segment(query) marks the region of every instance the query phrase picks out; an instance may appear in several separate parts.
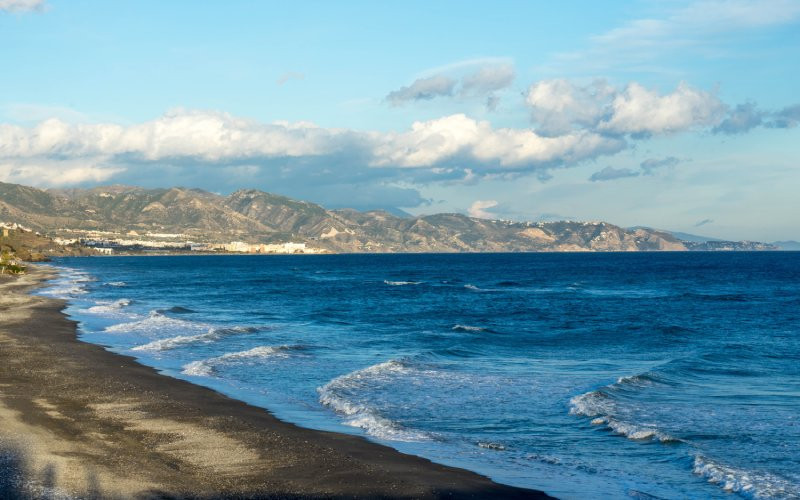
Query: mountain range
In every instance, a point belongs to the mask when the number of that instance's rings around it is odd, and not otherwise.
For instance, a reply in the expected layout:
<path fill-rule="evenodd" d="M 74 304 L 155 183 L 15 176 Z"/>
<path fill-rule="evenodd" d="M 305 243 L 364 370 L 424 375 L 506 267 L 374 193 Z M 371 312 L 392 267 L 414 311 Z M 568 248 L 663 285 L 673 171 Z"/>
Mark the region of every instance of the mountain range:
<path fill-rule="evenodd" d="M 455 213 L 448 213 L 410 217 L 397 216 L 385 211 L 328 210 L 319 205 L 257 190 L 243 189 L 226 196 L 197 189 L 179 188 L 149 189 L 119 185 L 81 189 L 40 189 L 16 184 L 0 183 L 0 222 L 13 222 L 50 236 L 59 237 L 89 231 L 123 235 L 153 235 L 174 234 L 193 242 L 220 242 L 239 241 L 251 243 L 300 242 L 329 252 L 498 252 L 531 251 L 626 251 L 702 249 L 702 243 L 684 241 L 669 232 L 640 227 L 624 228 L 604 222 L 517 222 L 481 219 Z M 768 245 L 739 242 L 737 249 L 774 249 Z"/>

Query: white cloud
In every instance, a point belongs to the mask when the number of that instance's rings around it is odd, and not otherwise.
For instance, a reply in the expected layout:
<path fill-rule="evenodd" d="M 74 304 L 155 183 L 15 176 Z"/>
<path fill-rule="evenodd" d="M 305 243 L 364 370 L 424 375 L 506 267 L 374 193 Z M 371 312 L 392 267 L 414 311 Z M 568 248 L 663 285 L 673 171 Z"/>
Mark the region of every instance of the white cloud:
<path fill-rule="evenodd" d="M 421 167 L 440 165 L 451 159 L 469 164 L 477 163 L 483 170 L 523 170 L 554 163 L 572 162 L 621 150 L 625 146 L 620 140 L 588 132 L 574 132 L 556 137 L 544 137 L 531 130 L 523 129 L 493 129 L 488 121 L 477 121 L 462 114 L 457 114 L 438 119 L 414 123 L 408 132 L 388 134 L 379 139 L 379 145 L 375 150 L 375 164 L 384 166 Z"/>
<path fill-rule="evenodd" d="M 540 81 L 531 86 L 527 92 L 526 101 L 531 110 L 533 120 L 544 134 L 563 134 L 570 130 L 584 130 L 608 134 L 665 134 L 718 124 L 723 118 L 727 108 L 713 93 L 695 89 L 682 82 L 672 93 L 662 94 L 653 89 L 648 89 L 636 82 L 631 82 L 623 88 L 616 88 L 603 81 L 597 81 L 581 87 L 563 79 Z"/>
<path fill-rule="evenodd" d="M 539 124 L 541 132 L 548 134 L 559 134 L 567 132 L 575 125 L 590 128 L 595 126 L 605 114 L 610 99 L 618 92 L 604 81 L 598 80 L 586 86 L 578 86 L 564 79 L 542 80 L 530 86 L 526 96 L 526 102 L 531 109 L 533 121 Z"/>
<path fill-rule="evenodd" d="M 472 217 L 486 219 L 491 219 L 495 217 L 495 216 L 486 210 L 497 206 L 498 202 L 494 200 L 477 200 L 472 203 L 468 210 L 468 214 Z"/>
<path fill-rule="evenodd" d="M 429 169 L 442 166 L 468 168 L 478 173 L 497 172 L 521 172 L 547 168 L 615 152 L 625 147 L 619 139 L 585 131 L 572 132 L 556 137 L 543 137 L 528 129 L 493 128 L 488 121 L 478 121 L 460 113 L 433 120 L 416 122 L 405 132 L 367 132 L 320 127 L 307 122 L 266 124 L 217 112 L 174 110 L 155 120 L 125 127 L 117 124 L 74 125 L 52 118 L 29 128 L 13 125 L 0 125 L 0 160 L 39 164 L 44 160 L 51 162 L 83 160 L 92 164 L 120 168 L 144 164 L 186 164 L 222 166 L 298 161 L 328 163 L 321 175 L 343 165 L 352 172 L 352 168 L 375 169 Z M 71 177 L 58 176 L 66 181 Z"/>
<path fill-rule="evenodd" d="M 40 160 L 33 163 L 23 162 L 8 162 L 0 161 L 0 179 L 9 182 L 50 187 L 54 186 L 75 185 L 87 183 L 98 183 L 106 181 L 125 169 L 118 167 L 111 167 L 87 164 L 86 160 L 56 161 Z"/>
<path fill-rule="evenodd" d="M 601 122 L 599 128 L 613 132 L 634 134 L 641 133 L 659 134 L 677 132 L 699 126 L 708 126 L 716 124 L 723 118 L 726 107 L 714 94 L 692 88 L 685 83 L 680 83 L 674 92 L 662 96 L 656 91 L 647 89 L 634 81 L 628 85 L 625 90 L 616 94 L 611 104 L 611 115 L 608 120 Z"/>
<path fill-rule="evenodd" d="M 43 9 L 45 6 L 45 0 L 0 0 L 0 11 L 15 12 L 23 12 L 39 10 Z"/>

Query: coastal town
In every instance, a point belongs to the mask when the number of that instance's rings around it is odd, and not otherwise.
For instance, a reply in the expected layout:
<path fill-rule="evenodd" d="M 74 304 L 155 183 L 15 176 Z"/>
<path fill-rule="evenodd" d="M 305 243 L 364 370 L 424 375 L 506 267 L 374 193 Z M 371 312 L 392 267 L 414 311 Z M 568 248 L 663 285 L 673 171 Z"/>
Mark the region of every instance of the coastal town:
<path fill-rule="evenodd" d="M 129 255 L 152 254 L 201 253 L 254 254 L 315 254 L 330 253 L 326 249 L 310 247 L 304 242 L 251 243 L 241 241 L 219 242 L 198 242 L 181 233 L 149 233 L 140 234 L 135 231 L 120 233 L 108 231 L 82 230 L 66 228 L 59 229 L 54 235 L 42 234 L 18 223 L 0 221 L 0 244 L 7 243 L 23 234 L 31 235 L 50 242 L 52 247 L 48 253 L 60 254 L 57 250 L 72 248 L 82 248 L 90 250 L 92 255 Z M 9 256 L 13 251 L 13 246 L 9 246 Z"/>

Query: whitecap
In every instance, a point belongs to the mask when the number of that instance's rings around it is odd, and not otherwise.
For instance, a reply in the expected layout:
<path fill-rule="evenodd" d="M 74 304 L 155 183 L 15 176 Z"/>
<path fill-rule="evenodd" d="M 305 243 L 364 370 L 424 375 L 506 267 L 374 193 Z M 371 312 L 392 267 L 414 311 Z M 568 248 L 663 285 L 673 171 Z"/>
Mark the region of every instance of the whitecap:
<path fill-rule="evenodd" d="M 320 403 L 344 417 L 344 424 L 353 427 L 360 428 L 372 436 L 382 439 L 397 441 L 415 442 L 433 439 L 433 435 L 422 431 L 409 429 L 394 421 L 381 415 L 377 409 L 348 399 L 347 393 L 363 388 L 368 383 L 377 379 L 383 379 L 411 374 L 414 370 L 405 363 L 398 360 L 390 360 L 337 377 L 318 389 Z"/>
<path fill-rule="evenodd" d="M 300 351 L 305 348 L 302 346 L 281 345 L 279 346 L 260 346 L 248 350 L 223 354 L 223 355 L 202 360 L 194 361 L 183 366 L 182 373 L 187 375 L 202 376 L 213 376 L 219 367 L 244 361 L 259 360 L 274 358 L 286 358 L 290 357 L 293 351 Z"/>
<path fill-rule="evenodd" d="M 418 285 L 422 283 L 421 282 L 415 281 L 398 281 L 384 280 L 383 282 L 388 285 L 393 286 Z"/>
<path fill-rule="evenodd" d="M 128 306 L 132 303 L 132 300 L 126 298 L 122 298 L 112 302 L 106 301 L 99 302 L 95 305 L 81 311 L 94 314 L 102 314 L 115 313 Z"/>
<path fill-rule="evenodd" d="M 123 287 L 127 286 L 127 283 L 123 281 L 112 281 L 114 282 L 109 282 L 105 283 L 105 285 L 113 287 Z"/>
<path fill-rule="evenodd" d="M 653 425 L 631 422 L 619 417 L 619 411 L 616 400 L 606 391 L 613 390 L 615 386 L 626 385 L 639 385 L 652 383 L 652 379 L 644 374 L 635 376 L 620 377 L 617 382 L 602 389 L 588 392 L 574 397 L 570 399 L 570 414 L 591 418 L 591 425 L 604 425 L 608 430 L 632 440 L 655 440 L 665 443 L 682 441 L 662 431 Z"/>
<path fill-rule="evenodd" d="M 757 499 L 766 498 L 800 498 L 800 486 L 776 475 L 767 472 L 742 469 L 721 464 L 700 455 L 695 455 L 693 473 L 705 477 L 709 482 L 717 485 L 726 491 Z"/>
<path fill-rule="evenodd" d="M 213 330 L 206 333 L 195 335 L 188 335 L 176 336 L 157 340 L 138 346 L 131 348 L 135 351 L 147 351 L 156 352 L 169 350 L 192 344 L 213 342 L 220 337 Z"/>
<path fill-rule="evenodd" d="M 475 291 L 483 291 L 483 289 L 471 284 L 467 284 L 463 286 L 465 287 L 464 288 Z"/>
<path fill-rule="evenodd" d="M 452 331 L 471 332 L 488 332 L 489 330 L 488 328 L 468 325 L 457 324 L 452 327 Z"/>
<path fill-rule="evenodd" d="M 140 320 L 129 322 L 120 323 L 106 327 L 104 332 L 111 333 L 133 333 L 150 336 L 157 336 L 160 334 L 178 331 L 184 332 L 191 331 L 204 331 L 208 329 L 208 325 L 169 317 L 155 311 L 151 311 L 148 316 Z"/>

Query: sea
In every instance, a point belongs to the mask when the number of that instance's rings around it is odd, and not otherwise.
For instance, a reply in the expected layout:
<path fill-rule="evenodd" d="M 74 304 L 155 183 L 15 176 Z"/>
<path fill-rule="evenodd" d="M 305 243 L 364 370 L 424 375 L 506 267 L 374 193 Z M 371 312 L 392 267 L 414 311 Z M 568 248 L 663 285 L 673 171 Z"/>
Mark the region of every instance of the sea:
<path fill-rule="evenodd" d="M 133 357 L 169 376 L 199 384 L 269 410 L 281 419 L 311 428 L 354 434 L 441 463 L 473 470 L 502 483 L 543 490 L 559 498 L 800 498 L 800 253 L 792 252 L 667 253 L 304 255 L 65 258 L 52 262 L 61 274 L 39 293 L 68 300 L 65 313 L 79 323 L 79 339 Z"/>

